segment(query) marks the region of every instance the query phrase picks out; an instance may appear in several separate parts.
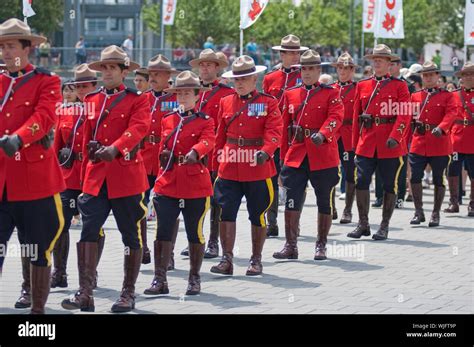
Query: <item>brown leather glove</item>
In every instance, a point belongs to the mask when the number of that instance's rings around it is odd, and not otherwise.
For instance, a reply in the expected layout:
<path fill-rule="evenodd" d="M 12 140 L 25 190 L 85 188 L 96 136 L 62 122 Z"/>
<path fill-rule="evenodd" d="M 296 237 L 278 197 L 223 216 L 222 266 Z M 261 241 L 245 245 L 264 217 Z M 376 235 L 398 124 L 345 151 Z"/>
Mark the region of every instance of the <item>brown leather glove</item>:
<path fill-rule="evenodd" d="M 433 130 L 432 128 L 432 132 L 431 132 L 433 136 L 438 137 L 436 138 L 442 137 L 443 133 L 443 130 L 441 128 L 437 127 L 436 126 Z"/>
<path fill-rule="evenodd" d="M 324 143 L 325 137 L 322 133 L 319 132 L 311 135 L 311 141 L 317 146 L 319 146 Z"/>
<path fill-rule="evenodd" d="M 192 150 L 188 152 L 185 156 L 184 160 L 184 164 L 195 164 L 199 162 L 199 159 L 198 154 L 193 148 Z"/>
<path fill-rule="evenodd" d="M 387 143 L 386 141 L 386 146 L 390 149 L 396 148 L 399 144 L 396 140 L 392 138 L 388 138 Z"/>

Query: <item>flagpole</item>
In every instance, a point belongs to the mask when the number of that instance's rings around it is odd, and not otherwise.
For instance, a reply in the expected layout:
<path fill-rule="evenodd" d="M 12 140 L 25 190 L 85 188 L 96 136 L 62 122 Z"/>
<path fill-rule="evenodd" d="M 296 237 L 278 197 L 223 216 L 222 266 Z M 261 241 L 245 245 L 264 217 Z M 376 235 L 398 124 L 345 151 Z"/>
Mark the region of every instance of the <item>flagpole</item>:
<path fill-rule="evenodd" d="M 243 29 L 240 29 L 240 56 L 243 55 L 243 47 L 244 33 Z"/>

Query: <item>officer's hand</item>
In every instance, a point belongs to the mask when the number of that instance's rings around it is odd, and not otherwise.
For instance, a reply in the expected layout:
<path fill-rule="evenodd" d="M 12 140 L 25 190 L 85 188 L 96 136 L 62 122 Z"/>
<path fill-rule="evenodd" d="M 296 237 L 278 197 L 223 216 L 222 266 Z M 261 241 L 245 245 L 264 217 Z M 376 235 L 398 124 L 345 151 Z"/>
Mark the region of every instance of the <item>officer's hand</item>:
<path fill-rule="evenodd" d="M 114 160 L 116 158 L 119 153 L 118 149 L 114 146 L 102 146 L 95 154 L 96 158 L 97 158 L 103 161 L 110 162 Z"/>
<path fill-rule="evenodd" d="M 311 135 L 311 141 L 317 146 L 319 146 L 324 143 L 325 137 L 322 133 L 319 132 Z"/>
<path fill-rule="evenodd" d="M 442 136 L 443 134 L 443 130 L 441 128 L 437 127 L 436 126 L 433 130 L 432 128 L 432 132 L 431 132 L 434 136 L 438 138 Z"/>
<path fill-rule="evenodd" d="M 184 160 L 184 164 L 194 164 L 198 163 L 199 160 L 197 152 L 193 149 L 192 150 L 188 152 L 185 156 Z"/>
<path fill-rule="evenodd" d="M 386 146 L 390 149 L 396 148 L 399 144 L 396 140 L 392 138 L 388 138 L 387 143 L 386 141 Z"/>
<path fill-rule="evenodd" d="M 8 157 L 12 157 L 20 148 L 22 144 L 21 138 L 17 135 L 13 135 L 4 135 L 4 136 L 0 138 L 0 146 L 4 151 Z"/>
<path fill-rule="evenodd" d="M 255 161 L 257 164 L 258 165 L 263 165 L 270 157 L 267 153 L 261 150 L 260 150 L 255 153 Z"/>

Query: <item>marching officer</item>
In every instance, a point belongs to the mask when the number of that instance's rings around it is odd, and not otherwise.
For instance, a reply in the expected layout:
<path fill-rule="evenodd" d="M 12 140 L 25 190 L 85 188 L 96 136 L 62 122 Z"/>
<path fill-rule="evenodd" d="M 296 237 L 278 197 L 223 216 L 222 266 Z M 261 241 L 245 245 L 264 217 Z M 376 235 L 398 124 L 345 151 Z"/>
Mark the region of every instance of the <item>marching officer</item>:
<path fill-rule="evenodd" d="M 437 87 L 440 75 L 440 71 L 435 63 L 428 61 L 423 64 L 423 68 L 420 72 L 423 82 L 424 90 L 413 93 L 411 97 L 413 105 L 419 105 L 419 114 L 414 120 L 414 131 L 410 147 L 409 162 L 411 169 L 411 177 L 410 181 L 412 194 L 415 207 L 415 214 L 410 223 L 416 225 L 426 221 L 423 209 L 423 193 L 422 182 L 425 168 L 428 164 L 432 167 L 434 190 L 434 208 L 429 223 L 429 227 L 439 226 L 441 205 L 445 196 L 444 173 L 447 168 L 453 148 L 450 133 L 451 127 L 457 115 L 458 110 L 456 101 L 452 93 Z"/>
<path fill-rule="evenodd" d="M 378 167 L 383 183 L 384 191 L 382 219 L 379 229 L 373 236 L 373 240 L 385 240 L 388 236 L 389 223 L 395 206 L 398 188 L 398 176 L 403 165 L 403 156 L 407 154 L 407 148 L 404 134 L 410 122 L 408 115 L 402 112 L 398 114 L 390 109 L 395 105 L 408 105 L 410 101 L 408 88 L 405 82 L 389 75 L 389 71 L 392 55 L 390 48 L 382 43 L 373 48 L 373 53 L 363 57 L 373 61 L 374 77 L 359 81 L 356 88 L 353 119 L 353 145 L 356 155 L 355 161 L 356 167 L 356 198 L 359 215 L 359 222 L 355 230 L 346 235 L 352 238 L 358 238 L 371 235 L 368 217 L 370 198 L 369 187 L 372 176 Z M 403 110 L 400 106 L 397 111 Z"/>
<path fill-rule="evenodd" d="M 149 82 L 149 77 L 148 70 L 142 67 L 134 71 L 135 75 L 133 82 L 134 82 L 135 88 L 143 93 L 144 93 L 149 90 L 150 87 Z"/>
<path fill-rule="evenodd" d="M 352 208 L 355 192 L 355 180 L 354 176 L 355 166 L 354 160 L 355 154 L 353 150 L 352 143 L 353 112 L 355 93 L 357 84 L 354 80 L 354 75 L 357 67 L 349 53 L 343 53 L 336 62 L 331 64 L 335 68 L 338 75 L 338 81 L 331 85 L 339 91 L 339 97 L 343 103 L 344 107 L 344 118 L 339 129 L 340 137 L 338 141 L 339 156 L 345 173 L 345 205 L 340 222 L 342 224 L 352 223 Z M 334 207 L 334 199 L 332 203 Z"/>
<path fill-rule="evenodd" d="M 32 47 L 46 41 L 45 37 L 33 35 L 29 26 L 22 21 L 12 18 L 0 24 L 0 45 L 5 63 L 5 72 L 0 75 L 0 201 L 0 243 L 5 246 L 16 226 L 22 250 L 22 271 L 23 279 L 21 295 L 15 305 L 16 308 L 31 308 L 32 314 L 43 314 L 50 289 L 51 253 L 63 229 L 64 219 L 59 192 L 66 188 L 52 144 L 51 133 L 56 121 L 56 108 L 61 105 L 60 78 L 48 71 L 34 66 L 28 60 Z"/>
<path fill-rule="evenodd" d="M 83 159 L 82 152 L 84 128 L 83 127 L 87 111 L 86 106 L 83 102 L 86 95 L 96 90 L 97 82 L 96 72 L 89 69 L 88 64 L 82 64 L 77 66 L 74 72 L 74 84 L 76 88 L 78 98 L 80 102 L 71 104 L 61 109 L 56 127 L 54 146 L 55 152 L 58 156 L 63 175 L 65 179 L 67 189 L 60 194 L 62 202 L 65 221 L 64 229 L 53 250 L 54 266 L 51 282 L 51 287 L 54 288 L 58 287 L 63 288 L 68 287 L 66 270 L 69 251 L 69 231 L 73 216 L 79 215 L 77 200 L 81 192 L 80 178 Z M 98 259 L 100 259 L 104 245 L 105 236 L 102 231 L 98 243 Z"/>
<path fill-rule="evenodd" d="M 316 250 L 314 260 L 326 260 L 326 248 L 327 238 L 332 222 L 333 202 L 332 197 L 335 193 L 335 187 L 339 180 L 339 163 L 337 137 L 338 130 L 342 124 L 344 116 L 344 107 L 339 95 L 339 90 L 330 86 L 318 83 L 321 72 L 321 60 L 319 54 L 311 49 L 301 55 L 302 86 L 292 88 L 286 91 L 283 96 L 283 125 L 285 130 L 282 137 L 281 152 L 281 158 L 284 162 L 281 173 L 282 185 L 287 188 L 287 193 L 285 211 L 285 230 L 286 242 L 282 251 L 273 253 L 273 257 L 277 259 L 298 259 L 297 238 L 298 220 L 303 202 L 302 198 L 309 180 L 316 194 L 318 209 Z"/>
<path fill-rule="evenodd" d="M 462 79 L 462 87 L 453 93 L 458 105 L 458 116 L 454 123 L 451 134 L 453 145 L 453 156 L 448 171 L 448 179 L 450 194 L 450 203 L 448 208 L 443 211 L 450 213 L 459 212 L 459 180 L 461 173 L 463 160 L 466 164 L 471 182 L 470 202 L 468 206 L 468 217 L 474 217 L 474 143 L 474 64 L 468 61 L 459 72 L 454 75 Z"/>
<path fill-rule="evenodd" d="M 282 38 L 280 45 L 272 47 L 272 49 L 280 52 L 281 66 L 275 69 L 264 76 L 263 83 L 263 90 L 264 92 L 277 98 L 280 111 L 282 110 L 282 98 L 284 91 L 301 83 L 301 69 L 297 67 L 299 62 L 301 53 L 309 48 L 300 45 L 300 39 L 296 36 L 291 34 Z M 267 213 L 268 221 L 268 236 L 278 236 L 279 231 L 277 222 L 278 212 L 279 191 L 278 178 L 281 169 L 280 164 L 280 149 L 277 149 L 274 157 L 277 174 L 272 178 L 275 198 L 270 208 Z"/>
<path fill-rule="evenodd" d="M 84 125 L 83 162 L 81 177 L 83 194 L 78 199 L 79 209 L 83 217 L 83 226 L 80 240 L 77 244 L 80 288 L 74 296 L 62 301 L 63 308 L 71 310 L 94 311 L 93 282 L 97 264 L 97 242 L 101 228 L 112 210 L 125 247 L 124 262 L 124 278 L 122 291 L 119 298 L 112 306 L 112 312 L 128 312 L 135 308 L 135 284 L 139 271 L 142 258 L 142 244 L 140 222 L 146 215 L 147 209 L 143 202 L 144 193 L 148 186 L 145 167 L 139 148 L 140 143 L 147 133 L 151 122 L 149 106 L 146 96 L 135 90 L 126 88 L 123 81 L 129 72 L 139 68 L 138 64 L 130 60 L 125 52 L 119 47 L 112 45 L 102 50 L 100 60 L 89 64 L 90 69 L 101 72 L 104 87 L 86 96 L 84 101 L 93 107 L 92 114 L 88 114 Z"/>
<path fill-rule="evenodd" d="M 282 121 L 277 98 L 256 91 L 257 75 L 266 70 L 266 66 L 256 66 L 253 59 L 248 56 L 244 55 L 237 58 L 232 65 L 232 70 L 223 74 L 223 78 L 233 78 L 236 94 L 230 95 L 221 100 L 219 110 L 219 125 L 216 140 L 216 148 L 214 152 L 214 164 L 219 174 L 214 187 L 214 196 L 222 211 L 220 221 L 220 234 L 223 256 L 219 264 L 211 268 L 211 272 L 220 274 L 233 275 L 233 251 L 236 234 L 236 220 L 242 197 L 245 196 L 251 224 L 252 246 L 252 255 L 246 275 L 251 276 L 260 275 L 262 271 L 262 252 L 267 233 L 265 214 L 275 198 L 272 180 L 276 173 L 274 161 L 271 157 L 280 144 L 282 128 Z"/>
<path fill-rule="evenodd" d="M 145 191 L 145 203 L 147 207 L 150 200 L 150 194 L 155 184 L 159 168 L 159 149 L 161 129 L 161 122 L 163 115 L 175 110 L 178 106 L 175 94 L 163 92 L 169 85 L 169 79 L 179 73 L 176 69 L 172 68 L 170 61 L 164 55 L 158 54 L 150 59 L 147 67 L 147 71 L 151 88 L 146 94 L 149 102 L 151 117 L 151 125 L 149 130 L 143 141 L 143 148 L 141 151 L 147 174 L 148 181 L 150 188 Z M 141 220 L 141 227 L 143 246 L 143 256 L 142 263 L 147 264 L 151 262 L 150 251 L 147 244 L 147 218 Z M 174 270 L 174 257 L 172 256 L 170 260 L 170 270 Z M 173 234 L 173 240 L 176 240 L 179 224 L 178 223 Z"/>
<path fill-rule="evenodd" d="M 199 76 L 203 86 L 211 88 L 209 91 L 202 91 L 197 105 L 197 110 L 206 114 L 214 120 L 215 132 L 217 131 L 217 118 L 220 100 L 225 96 L 233 94 L 234 90 L 229 86 L 218 81 L 218 73 L 228 66 L 228 62 L 219 57 L 212 49 L 205 49 L 200 53 L 199 58 L 190 61 L 189 63 L 192 68 L 199 70 Z M 207 248 L 203 258 L 215 258 L 219 256 L 219 247 L 218 243 L 219 235 L 219 220 L 220 210 L 214 199 L 211 199 L 210 224 L 210 233 Z M 211 174 L 211 182 L 214 183 L 217 173 L 212 167 L 212 159 L 208 164 L 208 168 Z M 188 255 L 185 250 L 180 254 Z M 212 154 L 209 156 L 212 158 Z"/>
<path fill-rule="evenodd" d="M 174 87 L 165 89 L 165 92 L 176 94 L 181 109 L 163 116 L 160 149 L 160 171 L 154 187 L 157 196 L 153 200 L 157 213 L 158 227 L 154 243 L 155 263 L 155 275 L 150 288 L 146 289 L 144 293 L 148 295 L 164 295 L 169 293 L 166 273 L 173 246 L 172 239 L 175 225 L 179 214 L 183 213 L 184 220 L 189 246 L 190 270 L 186 295 L 196 295 L 201 292 L 200 270 L 204 255 L 205 240 L 203 233 L 203 225 L 205 216 L 210 206 L 210 197 L 213 192 L 206 161 L 207 155 L 212 152 L 215 141 L 215 132 L 212 118 L 202 112 L 198 112 L 196 104 L 200 97 L 200 92 L 211 90 L 202 86 L 197 75 L 189 71 L 184 71 L 177 76 Z"/>

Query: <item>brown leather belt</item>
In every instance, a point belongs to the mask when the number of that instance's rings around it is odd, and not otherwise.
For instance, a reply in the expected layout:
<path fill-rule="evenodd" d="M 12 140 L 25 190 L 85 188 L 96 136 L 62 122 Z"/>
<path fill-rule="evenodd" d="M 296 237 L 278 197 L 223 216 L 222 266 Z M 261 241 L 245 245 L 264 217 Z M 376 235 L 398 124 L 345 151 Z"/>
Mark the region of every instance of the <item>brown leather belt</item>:
<path fill-rule="evenodd" d="M 474 120 L 470 120 L 466 118 L 462 119 L 464 120 L 455 120 L 454 124 L 461 124 L 459 125 L 469 126 L 474 125 Z"/>
<path fill-rule="evenodd" d="M 84 161 L 83 160 L 83 153 L 81 152 L 76 152 L 78 153 L 73 152 L 73 156 L 74 160 L 76 160 L 80 162 Z"/>
<path fill-rule="evenodd" d="M 159 136 L 153 135 L 148 135 L 144 137 L 144 141 L 149 143 L 152 144 L 156 144 L 160 143 L 161 139 Z"/>
<path fill-rule="evenodd" d="M 376 116 L 375 118 L 374 116 L 374 124 L 377 126 L 381 124 L 390 124 L 395 123 L 397 117 L 380 117 Z"/>
<path fill-rule="evenodd" d="M 342 126 L 343 125 L 351 125 L 353 124 L 353 120 L 351 119 L 347 119 L 343 120 Z"/>
<path fill-rule="evenodd" d="M 234 138 L 227 138 L 227 143 L 230 144 L 238 145 L 239 147 L 248 146 L 261 146 L 265 143 L 264 142 L 262 138 L 254 139 Z"/>

